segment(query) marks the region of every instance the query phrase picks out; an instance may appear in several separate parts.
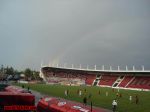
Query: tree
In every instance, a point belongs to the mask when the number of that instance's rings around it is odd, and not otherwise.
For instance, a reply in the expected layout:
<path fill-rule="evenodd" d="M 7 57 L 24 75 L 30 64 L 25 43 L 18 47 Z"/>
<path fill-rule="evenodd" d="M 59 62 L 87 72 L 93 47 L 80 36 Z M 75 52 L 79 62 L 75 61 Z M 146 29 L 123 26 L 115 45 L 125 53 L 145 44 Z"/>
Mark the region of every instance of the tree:
<path fill-rule="evenodd" d="M 24 73 L 26 78 L 28 79 L 32 77 L 32 73 L 31 69 L 27 68 L 28 69 L 25 69 Z"/>
<path fill-rule="evenodd" d="M 15 74 L 14 71 L 13 67 L 8 67 L 8 65 L 5 69 L 5 74 L 14 75 Z"/>
<path fill-rule="evenodd" d="M 4 69 L 3 65 L 1 65 L 0 72 L 3 73 L 4 71 Z"/>

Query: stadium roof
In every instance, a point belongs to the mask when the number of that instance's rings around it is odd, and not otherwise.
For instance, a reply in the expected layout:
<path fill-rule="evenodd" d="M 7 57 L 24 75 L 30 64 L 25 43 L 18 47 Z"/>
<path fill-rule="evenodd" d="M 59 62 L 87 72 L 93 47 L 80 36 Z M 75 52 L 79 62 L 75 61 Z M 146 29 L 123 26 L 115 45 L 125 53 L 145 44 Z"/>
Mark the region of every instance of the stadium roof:
<path fill-rule="evenodd" d="M 65 67 L 60 67 L 46 66 L 42 66 L 41 68 L 47 67 L 59 69 L 73 70 L 82 71 L 95 72 L 108 72 L 121 73 L 150 73 L 150 70 L 146 70 L 142 69 L 143 70 L 138 70 L 134 69 L 134 66 L 132 70 L 127 69 L 125 70 L 119 69 L 119 66 L 117 70 L 109 69 L 100 69 L 102 70 L 96 69 L 96 66 L 95 69 L 91 69 L 79 68 L 74 68 L 70 67 L 72 68 L 67 67 L 69 68 Z"/>

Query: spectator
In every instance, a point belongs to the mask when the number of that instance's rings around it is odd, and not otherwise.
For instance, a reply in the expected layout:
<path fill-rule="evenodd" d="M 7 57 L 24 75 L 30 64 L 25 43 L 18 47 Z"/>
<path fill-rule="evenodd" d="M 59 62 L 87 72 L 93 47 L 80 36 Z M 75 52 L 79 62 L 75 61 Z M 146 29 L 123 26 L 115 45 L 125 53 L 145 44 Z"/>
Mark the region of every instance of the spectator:
<path fill-rule="evenodd" d="M 100 89 L 98 92 L 99 96 L 100 94 Z"/>
<path fill-rule="evenodd" d="M 118 91 L 116 94 L 116 97 L 117 99 L 119 95 Z"/>
<path fill-rule="evenodd" d="M 139 99 L 137 95 L 135 97 L 135 103 L 138 104 L 139 103 Z"/>
<path fill-rule="evenodd" d="M 112 88 L 112 92 L 114 92 L 114 88 Z"/>
<path fill-rule="evenodd" d="M 77 91 L 77 94 L 79 94 L 79 88 Z"/>
<path fill-rule="evenodd" d="M 117 104 L 116 100 L 113 100 L 112 105 L 113 112 L 116 112 Z"/>
<path fill-rule="evenodd" d="M 22 88 L 24 88 L 24 85 L 22 85 Z"/>
<path fill-rule="evenodd" d="M 119 95 L 120 99 L 122 96 L 121 92 Z"/>
<path fill-rule="evenodd" d="M 118 89 L 118 93 L 120 91 L 119 87 Z"/>
<path fill-rule="evenodd" d="M 30 88 L 28 85 L 28 90 L 29 92 Z"/>
<path fill-rule="evenodd" d="M 84 90 L 85 94 L 86 92 L 86 87 Z"/>
<path fill-rule="evenodd" d="M 79 89 L 79 95 L 81 98 L 82 93 L 81 89 L 80 91 Z"/>
<path fill-rule="evenodd" d="M 65 96 L 68 96 L 68 90 L 65 90 Z"/>
<path fill-rule="evenodd" d="M 83 99 L 83 102 L 85 106 L 87 104 L 87 100 L 86 95 Z"/>
<path fill-rule="evenodd" d="M 89 100 L 92 96 L 91 92 L 88 97 L 89 97 Z"/>
<path fill-rule="evenodd" d="M 132 101 L 132 96 L 129 96 L 129 99 L 131 103 Z"/>
<path fill-rule="evenodd" d="M 106 96 L 108 96 L 108 92 L 106 90 Z"/>

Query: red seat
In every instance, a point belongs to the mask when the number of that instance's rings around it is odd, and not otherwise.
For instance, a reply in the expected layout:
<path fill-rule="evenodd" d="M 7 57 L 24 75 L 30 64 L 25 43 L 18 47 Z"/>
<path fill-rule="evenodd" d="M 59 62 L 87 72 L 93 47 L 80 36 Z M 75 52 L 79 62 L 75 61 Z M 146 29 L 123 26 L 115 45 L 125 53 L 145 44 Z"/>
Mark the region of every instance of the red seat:
<path fill-rule="evenodd" d="M 150 84 L 149 86 L 150 82 L 150 77 L 146 76 L 136 76 L 134 80 L 126 87 L 130 88 L 134 88 L 145 89 L 150 89 Z"/>
<path fill-rule="evenodd" d="M 96 76 L 94 75 L 88 75 L 87 73 L 86 77 L 86 81 L 85 81 L 87 85 L 92 85 L 94 80 L 96 79 Z"/>
<path fill-rule="evenodd" d="M 117 80 L 118 76 L 113 76 L 115 75 L 106 74 L 108 75 L 102 75 L 102 76 L 100 80 L 99 85 L 101 85 L 112 86 L 115 81 Z"/>
<path fill-rule="evenodd" d="M 119 87 L 125 87 L 133 77 L 134 76 L 125 76 L 121 83 L 120 82 Z"/>

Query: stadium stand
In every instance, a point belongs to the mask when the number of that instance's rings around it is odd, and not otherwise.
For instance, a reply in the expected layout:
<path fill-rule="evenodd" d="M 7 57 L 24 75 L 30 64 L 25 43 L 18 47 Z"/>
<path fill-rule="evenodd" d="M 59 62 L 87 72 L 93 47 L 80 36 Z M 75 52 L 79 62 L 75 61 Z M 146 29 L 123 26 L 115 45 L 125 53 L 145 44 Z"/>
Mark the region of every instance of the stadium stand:
<path fill-rule="evenodd" d="M 110 86 L 111 87 L 117 79 L 118 77 L 119 76 L 115 76 L 110 74 L 105 74 L 104 76 L 103 74 L 99 83 L 100 87 L 101 85 Z"/>
<path fill-rule="evenodd" d="M 131 88 L 137 88 L 146 89 L 150 89 L 150 77 L 144 76 L 136 76 L 132 82 L 126 87 Z"/>
<path fill-rule="evenodd" d="M 42 79 L 45 79 L 46 83 L 71 85 L 83 85 L 98 86 L 107 87 L 118 88 L 127 89 L 146 90 L 150 90 L 150 72 L 148 71 L 127 71 L 106 71 L 103 70 L 103 71 L 86 70 L 65 68 L 49 67 L 42 67 L 41 69 L 40 76 L 44 78 Z"/>
<path fill-rule="evenodd" d="M 94 75 L 88 75 L 87 74 L 85 83 L 88 85 L 92 85 L 94 80 L 96 79 L 96 76 Z"/>
<path fill-rule="evenodd" d="M 119 83 L 119 87 L 126 87 L 126 86 L 133 77 L 134 76 L 124 76 L 124 78 L 120 84 Z"/>

